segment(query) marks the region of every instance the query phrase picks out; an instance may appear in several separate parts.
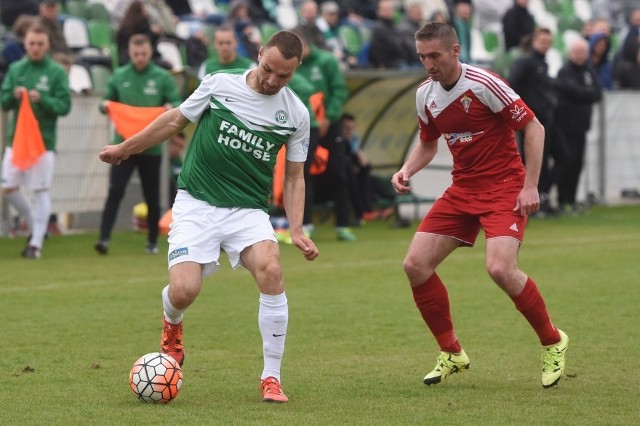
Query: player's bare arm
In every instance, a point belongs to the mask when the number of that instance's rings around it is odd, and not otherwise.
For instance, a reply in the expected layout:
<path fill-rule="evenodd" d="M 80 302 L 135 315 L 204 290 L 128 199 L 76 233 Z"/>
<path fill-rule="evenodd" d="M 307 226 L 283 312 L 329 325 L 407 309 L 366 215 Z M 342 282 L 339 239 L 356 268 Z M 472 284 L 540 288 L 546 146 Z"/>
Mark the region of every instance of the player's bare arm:
<path fill-rule="evenodd" d="M 117 145 L 109 145 L 104 147 L 99 155 L 100 159 L 108 164 L 118 165 L 132 155 L 139 153 L 170 138 L 181 131 L 191 122 L 182 113 L 177 107 L 163 113 L 137 134 Z"/>
<path fill-rule="evenodd" d="M 407 160 L 399 171 L 392 176 L 391 183 L 396 192 L 401 193 L 407 193 L 412 189 L 408 185 L 410 177 L 428 165 L 432 161 L 436 154 L 438 148 L 437 139 L 430 141 L 421 141 L 414 147 Z"/>
<path fill-rule="evenodd" d="M 305 236 L 302 228 L 305 194 L 304 169 L 304 163 L 286 161 L 285 168 L 284 191 L 284 201 L 285 209 L 290 226 L 291 237 L 293 245 L 302 251 L 307 260 L 313 260 L 318 256 L 319 252 L 313 241 Z"/>
<path fill-rule="evenodd" d="M 524 186 L 518 197 L 514 211 L 519 211 L 522 216 L 532 214 L 538 211 L 540 207 L 540 201 L 537 187 L 541 168 L 542 156 L 544 146 L 545 130 L 541 123 L 536 118 L 525 125 L 523 129 L 524 135 L 525 167 L 526 172 Z"/>

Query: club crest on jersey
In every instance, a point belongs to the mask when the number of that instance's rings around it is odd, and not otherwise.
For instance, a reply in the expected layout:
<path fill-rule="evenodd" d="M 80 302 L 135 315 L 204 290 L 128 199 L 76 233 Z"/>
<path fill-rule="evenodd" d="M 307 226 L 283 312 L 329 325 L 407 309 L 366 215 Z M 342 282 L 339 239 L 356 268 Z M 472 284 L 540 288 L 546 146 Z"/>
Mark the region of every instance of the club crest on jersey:
<path fill-rule="evenodd" d="M 465 95 L 461 98 L 460 97 L 460 102 L 461 102 L 465 111 L 465 113 L 468 113 L 472 100 L 469 96 Z"/>
<path fill-rule="evenodd" d="M 275 119 L 278 124 L 285 124 L 288 120 L 288 114 L 283 110 L 278 110 L 275 114 Z"/>

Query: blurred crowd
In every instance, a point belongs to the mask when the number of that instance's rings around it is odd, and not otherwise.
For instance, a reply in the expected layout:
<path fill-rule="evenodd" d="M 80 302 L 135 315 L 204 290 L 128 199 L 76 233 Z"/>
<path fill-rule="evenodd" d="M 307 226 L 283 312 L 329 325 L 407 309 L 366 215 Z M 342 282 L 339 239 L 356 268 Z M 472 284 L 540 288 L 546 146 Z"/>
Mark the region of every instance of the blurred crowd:
<path fill-rule="evenodd" d="M 311 157 L 306 172 L 311 201 L 329 201 L 334 205 L 338 238 L 349 242 L 357 239 L 349 229 L 367 220 L 390 217 L 394 195 L 373 175 L 355 128 L 357 111 L 343 111 L 348 95 L 344 74 L 356 69 L 400 70 L 423 70 L 415 52 L 414 33 L 428 21 L 442 21 L 455 26 L 460 42 L 460 61 L 484 67 L 503 76 L 543 121 L 548 135 L 540 190 L 545 204 L 542 214 L 554 214 L 560 208 L 576 212 L 575 192 L 584 154 L 584 136 L 590 125 L 591 105 L 600 99 L 602 90 L 640 89 L 640 6 L 631 0 L 243 0 L 0 0 L 0 82 L 11 64 L 25 55 L 24 38 L 28 28 L 36 23 L 47 30 L 51 43 L 49 54 L 69 72 L 70 89 L 77 92 L 103 94 L 114 71 L 130 62 L 129 41 L 134 34 L 145 34 L 151 42 L 153 63 L 174 75 L 182 99 L 188 96 L 205 74 L 223 69 L 255 67 L 261 45 L 278 29 L 294 29 L 305 42 L 305 58 L 291 87 L 307 103 L 312 117 L 312 147 L 330 151 L 322 173 L 313 172 L 322 154 Z M 305 231 L 313 234 L 313 217 L 305 214 Z M 552 202 L 548 198 L 553 185 L 558 185 L 559 198 Z M 77 83 L 78 71 L 86 72 L 86 83 Z M 561 130 L 580 129 L 573 133 Z"/>
<path fill-rule="evenodd" d="M 146 33 L 155 45 L 154 60 L 175 71 L 190 70 L 196 72 L 205 61 L 217 55 L 211 44 L 215 29 L 221 25 L 230 25 L 236 33 L 238 54 L 255 62 L 261 44 L 276 30 L 300 28 L 314 46 L 332 53 L 338 60 L 342 70 L 359 69 L 407 69 L 421 66 L 415 54 L 413 35 L 424 23 L 435 20 L 447 22 L 456 27 L 460 40 L 462 61 L 482 65 L 504 75 L 512 61 L 525 49 L 535 27 L 547 27 L 553 32 L 553 60 L 566 57 L 568 43 L 577 36 L 584 37 L 590 44 L 590 61 L 598 70 L 605 88 L 640 88 L 638 73 L 640 53 L 638 38 L 640 15 L 638 4 L 631 0 L 386 0 L 373 1 L 351 0 L 60 0 L 25 0 L 21 2 L 2 0 L 0 6 L 3 27 L 0 67 L 4 69 L 21 54 L 20 44 L 26 27 L 38 18 L 52 33 L 52 53 L 70 54 L 72 62 L 88 66 L 97 62 L 113 69 L 127 61 L 126 44 L 131 33 Z M 71 30 L 64 32 L 65 21 L 70 17 L 79 19 L 87 26 L 88 42 L 78 44 Z M 178 64 L 166 49 L 158 48 L 158 44 L 167 41 L 177 45 L 183 64 Z M 107 41 L 97 41 L 96 26 L 107 36 Z M 109 29 L 105 30 L 95 21 L 107 21 Z M 556 64 L 551 71 L 556 73 L 560 66 Z"/>

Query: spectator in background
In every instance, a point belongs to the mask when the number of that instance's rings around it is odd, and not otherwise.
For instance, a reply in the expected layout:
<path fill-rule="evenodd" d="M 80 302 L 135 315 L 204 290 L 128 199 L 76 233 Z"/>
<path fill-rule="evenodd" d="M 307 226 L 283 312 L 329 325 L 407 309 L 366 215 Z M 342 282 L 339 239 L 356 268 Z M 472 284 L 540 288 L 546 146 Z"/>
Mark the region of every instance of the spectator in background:
<path fill-rule="evenodd" d="M 314 185 L 306 185 L 305 206 L 303 225 L 304 230 L 307 235 L 313 235 L 313 202 L 319 197 L 315 195 L 326 193 L 334 202 L 336 233 L 337 238 L 342 241 L 356 241 L 356 236 L 350 231 L 349 203 L 347 186 L 346 165 L 348 158 L 348 148 L 341 138 L 341 131 L 340 120 L 348 94 L 345 78 L 337 59 L 330 53 L 309 44 L 303 33 L 297 32 L 303 43 L 302 63 L 296 71 L 304 77 L 313 85 L 314 97 L 311 102 L 318 124 L 318 143 L 329 151 L 329 156 L 326 172 L 314 179 Z M 315 148 L 311 139 L 305 170 L 305 182 L 313 180 L 308 171 L 314 161 Z"/>
<path fill-rule="evenodd" d="M 375 68 L 382 69 L 405 69 L 415 63 L 415 45 L 408 45 L 403 37 L 402 33 L 396 28 L 394 19 L 396 11 L 392 0 L 379 0 L 377 9 L 378 19 L 371 32 L 371 36 L 369 52 L 369 61 Z"/>
<path fill-rule="evenodd" d="M 24 39 L 27 31 L 30 26 L 37 22 L 36 16 L 20 15 L 13 25 L 12 30 L 12 34 L 8 35 L 1 53 L 0 54 L 0 83 L 4 76 L 4 75 L 10 64 L 17 61 L 23 57 L 26 52 L 24 44 Z"/>
<path fill-rule="evenodd" d="M 45 0 L 40 3 L 39 10 L 40 24 L 48 31 L 51 44 L 50 53 L 62 52 L 65 53 L 71 53 L 71 52 L 66 43 L 62 30 L 61 20 L 59 18 L 60 7 L 58 0 Z"/>
<path fill-rule="evenodd" d="M 556 101 L 552 81 L 548 74 L 548 65 L 546 61 L 546 54 L 553 43 L 553 36 L 550 30 L 546 28 L 536 28 L 531 40 L 531 49 L 511 64 L 508 82 L 513 89 L 523 100 L 534 113 L 545 129 L 549 130 L 545 136 L 545 142 L 538 189 L 540 194 L 540 216 L 552 214 L 555 212 L 549 200 L 549 192 L 554 182 L 550 172 L 551 162 L 553 155 L 553 149 L 550 135 L 553 124 L 553 117 Z"/>
<path fill-rule="evenodd" d="M 407 46 L 411 52 L 415 52 L 415 40 L 414 35 L 422 26 L 424 22 L 422 6 L 417 0 L 408 4 L 403 18 L 397 26 L 397 30 L 403 37 L 405 46 Z M 416 64 L 420 65 L 417 55 L 413 54 Z"/>
<path fill-rule="evenodd" d="M 110 78 L 101 103 L 101 111 L 108 112 L 108 100 L 136 107 L 153 107 L 164 106 L 166 110 L 176 106 L 181 102 L 175 81 L 169 72 L 152 63 L 153 48 L 149 36 L 142 34 L 135 34 L 129 38 L 128 52 L 130 61 L 116 70 Z M 148 254 L 157 254 L 158 222 L 160 218 L 160 174 L 162 146 L 154 146 L 139 154 L 133 155 L 121 163 L 111 167 L 109 189 L 108 194 L 102 214 L 99 239 L 94 246 L 97 252 L 103 255 L 108 253 L 111 235 L 126 188 L 133 172 L 137 169 L 142 185 L 143 195 L 148 208 L 148 232 L 146 250 Z M 114 136 L 113 144 L 120 144 L 124 139 L 117 132 Z"/>
<path fill-rule="evenodd" d="M 579 38 L 572 42 L 568 49 L 568 60 L 560 70 L 554 83 L 558 96 L 558 103 L 555 116 L 554 124 L 558 138 L 554 143 L 563 144 L 568 155 L 567 161 L 557 161 L 555 167 L 559 169 L 557 173 L 558 200 L 561 210 L 567 212 L 577 212 L 576 196 L 580 175 L 582 170 L 586 143 L 586 135 L 591 126 L 592 105 L 602 99 L 602 90 L 597 74 L 588 61 L 589 57 L 589 45 L 586 40 Z"/>
<path fill-rule="evenodd" d="M 393 205 L 396 195 L 387 180 L 373 174 L 371 162 L 362 148 L 360 136 L 357 132 L 357 122 L 355 116 L 349 113 L 344 113 L 341 119 L 342 131 L 342 137 L 349 148 L 350 158 L 348 165 L 349 189 L 350 197 L 355 217 L 357 222 L 388 218 L 394 211 Z M 380 210 L 376 210 L 377 205 L 386 206 Z"/>
<path fill-rule="evenodd" d="M 130 4 L 123 18 L 116 35 L 116 40 L 119 56 L 119 63 L 122 65 L 126 64 L 130 58 L 128 51 L 129 47 L 129 40 L 132 35 L 137 34 L 144 34 L 149 38 L 152 48 L 152 60 L 161 61 L 161 56 L 157 49 L 157 44 L 161 33 L 157 27 L 153 27 L 147 13 L 146 7 L 143 1 L 133 0 Z"/>
<path fill-rule="evenodd" d="M 455 4 L 453 20 L 453 25 L 456 30 L 458 36 L 460 47 L 460 53 L 459 60 L 464 63 L 470 63 L 472 59 L 471 56 L 471 44 L 472 12 L 473 12 L 471 3 L 466 1 L 460 1 Z"/>
<path fill-rule="evenodd" d="M 12 28 L 18 18 L 22 15 L 29 15 L 34 16 L 38 14 L 38 0 L 0 0 L 0 20 L 5 28 Z"/>
<path fill-rule="evenodd" d="M 529 0 L 513 0 L 513 6 L 507 10 L 502 19 L 505 47 L 507 51 L 512 48 L 520 46 L 524 38 L 533 34 L 535 27 L 535 21 L 533 15 L 528 11 Z"/>
<path fill-rule="evenodd" d="M 214 36 L 213 44 L 216 52 L 216 56 L 209 59 L 203 64 L 198 75 L 200 80 L 207 74 L 225 69 L 247 69 L 257 65 L 253 61 L 238 54 L 237 48 L 238 44 L 235 31 L 230 25 L 222 25 L 216 29 Z"/>
<path fill-rule="evenodd" d="M 161 35 L 175 36 L 176 30 L 176 24 L 178 21 L 178 17 L 174 14 L 172 9 L 168 5 L 165 0 L 145 0 L 145 3 L 149 17 L 153 25 L 155 25 Z"/>
<path fill-rule="evenodd" d="M 318 3 L 314 0 L 307 0 L 302 3 L 299 10 L 300 21 L 295 30 L 303 32 L 310 44 L 322 49 L 327 49 L 323 33 L 317 24 L 318 16 Z"/>
<path fill-rule="evenodd" d="M 620 60 L 618 76 L 619 83 L 621 88 L 640 89 L 640 7 L 632 10 L 629 16 L 629 27 L 626 35 L 622 43 L 620 54 Z"/>
<path fill-rule="evenodd" d="M 597 32 L 589 36 L 588 40 L 589 50 L 589 62 L 595 71 L 600 83 L 604 89 L 611 90 L 613 87 L 613 75 L 612 64 L 609 57 L 611 44 L 611 40 L 608 34 L 601 32 Z"/>
<path fill-rule="evenodd" d="M 3 110 L 15 110 L 8 128 L 7 141 L 2 166 L 2 193 L 4 198 L 27 222 L 31 230 L 31 235 L 22 254 L 23 257 L 34 259 L 40 258 L 43 243 L 51 211 L 51 198 L 50 191 L 54 173 L 57 118 L 69 113 L 71 105 L 68 77 L 63 68 L 49 57 L 49 35 L 46 29 L 36 24 L 28 28 L 25 37 L 26 56 L 10 65 L 2 84 L 0 102 Z M 28 97 L 46 150 L 33 165 L 23 169 L 14 164 L 14 151 L 18 110 L 22 103 L 26 101 L 24 97 Z M 34 204 L 32 208 L 20 189 L 24 185 L 33 191 Z"/>
<path fill-rule="evenodd" d="M 443 14 L 447 23 L 449 21 L 452 15 L 453 3 L 455 2 L 452 0 L 403 0 L 401 4 L 406 11 L 408 9 L 411 3 L 420 3 L 423 14 L 423 19 L 426 21 L 431 21 L 432 16 L 437 12 L 439 12 Z"/>
<path fill-rule="evenodd" d="M 234 28 L 238 42 L 238 51 L 240 55 L 248 58 L 255 62 L 262 42 L 260 30 L 258 25 L 250 15 L 249 4 L 247 0 L 234 0 L 230 3 L 226 23 L 230 25 Z"/>
<path fill-rule="evenodd" d="M 473 0 L 472 4 L 474 11 L 474 22 L 481 31 L 487 31 L 497 33 L 502 33 L 503 31 L 502 18 L 506 12 L 513 4 L 513 0 Z"/>
<path fill-rule="evenodd" d="M 317 25 L 322 31 L 326 47 L 338 60 L 345 69 L 357 66 L 358 61 L 357 58 L 350 54 L 341 35 L 339 30 L 341 17 L 339 5 L 334 1 L 327 1 L 320 4 L 321 15 L 317 20 Z"/>
<path fill-rule="evenodd" d="M 614 31 L 619 32 L 625 25 L 625 12 L 623 4 L 623 1 L 617 0 L 590 0 L 591 6 L 592 18 L 597 19 L 603 19 L 610 23 Z"/>
<path fill-rule="evenodd" d="M 377 17 L 376 12 L 375 2 L 368 0 L 349 0 L 347 6 L 345 10 L 347 14 L 347 19 L 355 21 L 360 22 L 374 21 Z"/>

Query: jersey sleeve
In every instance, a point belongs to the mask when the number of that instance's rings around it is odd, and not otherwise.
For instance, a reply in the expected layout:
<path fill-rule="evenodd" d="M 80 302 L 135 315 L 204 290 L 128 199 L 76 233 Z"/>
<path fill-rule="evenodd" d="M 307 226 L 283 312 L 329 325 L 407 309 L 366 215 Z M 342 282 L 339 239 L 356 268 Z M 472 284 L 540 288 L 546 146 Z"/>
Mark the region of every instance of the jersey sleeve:
<path fill-rule="evenodd" d="M 489 107 L 491 111 L 501 116 L 513 130 L 518 131 L 536 116 L 533 113 L 516 92 L 501 78 L 485 71 L 483 74 L 477 74 L 471 78 L 482 81 L 482 88 L 481 93 L 477 93 L 483 103 Z"/>
<path fill-rule="evenodd" d="M 216 76 L 210 74 L 205 76 L 200 84 L 196 89 L 179 107 L 182 114 L 190 121 L 194 123 L 197 123 L 203 113 L 209 105 L 211 95 L 214 93 L 216 82 Z"/>
<path fill-rule="evenodd" d="M 420 140 L 424 142 L 438 139 L 441 135 L 441 133 L 436 126 L 433 119 L 426 108 L 424 95 L 420 89 L 419 89 L 416 96 L 416 106 L 418 118 Z"/>
<path fill-rule="evenodd" d="M 499 113 L 512 129 L 516 131 L 520 130 L 529 122 L 535 118 L 534 114 L 524 102 L 522 99 L 519 98 L 506 107 Z"/>
<path fill-rule="evenodd" d="M 300 101 L 300 122 L 293 134 L 286 144 L 287 148 L 286 157 L 287 161 L 298 162 L 306 162 L 309 147 L 310 127 L 310 120 L 308 111 Z"/>

